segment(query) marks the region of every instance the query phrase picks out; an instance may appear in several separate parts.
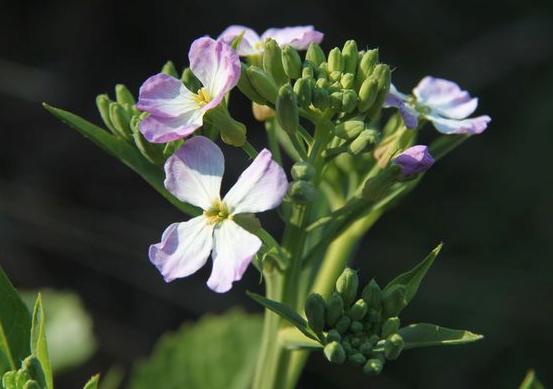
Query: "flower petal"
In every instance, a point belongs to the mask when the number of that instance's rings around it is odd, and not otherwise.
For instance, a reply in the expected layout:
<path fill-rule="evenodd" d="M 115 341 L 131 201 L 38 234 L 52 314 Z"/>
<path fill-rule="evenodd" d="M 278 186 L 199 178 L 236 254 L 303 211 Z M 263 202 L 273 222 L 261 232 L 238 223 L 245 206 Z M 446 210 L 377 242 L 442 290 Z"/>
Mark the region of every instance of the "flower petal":
<path fill-rule="evenodd" d="M 261 37 L 261 41 L 272 37 L 280 46 L 289 45 L 298 50 L 304 50 L 308 48 L 309 44 L 313 42 L 319 44 L 322 40 L 324 36 L 322 32 L 315 30 L 311 24 L 307 26 L 302 26 L 279 28 L 272 28 L 265 31 Z"/>
<path fill-rule="evenodd" d="M 272 160 L 272 155 L 270 151 L 263 149 L 251 164 L 240 176 L 235 184 L 224 197 L 223 201 L 228 207 L 231 214 L 248 213 L 255 213 L 260 212 L 277 207 L 281 202 L 287 190 L 288 184 L 284 170 L 279 164 Z"/>
<path fill-rule="evenodd" d="M 389 93 L 383 105 L 385 108 L 392 107 L 398 108 L 405 124 L 408 129 L 413 129 L 417 127 L 418 123 L 418 119 L 419 113 L 412 107 L 404 101 L 408 96 L 400 92 L 392 85 L 391 85 Z"/>
<path fill-rule="evenodd" d="M 427 171 L 434 163 L 433 157 L 429 154 L 427 146 L 421 145 L 416 145 L 407 149 L 393 159 L 393 163 L 401 166 L 403 176 L 406 177 Z"/>
<path fill-rule="evenodd" d="M 207 219 L 202 215 L 189 220 L 187 222 L 171 224 L 164 232 L 162 236 L 161 242 L 150 246 L 149 253 L 150 260 L 157 268 L 163 276 L 166 282 L 193 274 L 205 264 L 213 245 L 213 232 L 214 226 L 207 223 Z"/>
<path fill-rule="evenodd" d="M 166 178 L 164 183 L 169 192 L 182 201 L 200 207 L 205 210 L 209 208 L 213 205 L 213 201 L 220 198 L 220 191 L 221 179 L 224 172 L 224 157 L 222 152 L 216 144 L 207 138 L 200 136 L 195 136 L 184 143 L 165 163 L 165 168 Z"/>
<path fill-rule="evenodd" d="M 194 41 L 191 46 L 189 53 L 190 68 L 194 74 L 200 81 L 212 99 L 202 109 L 207 110 L 214 107 L 220 103 L 226 93 L 236 85 L 240 76 L 241 68 L 239 56 L 230 46 L 223 42 L 214 40 L 209 37 L 202 37 Z"/>
<path fill-rule="evenodd" d="M 231 289 L 233 282 L 240 280 L 247 267 L 261 246 L 261 240 L 256 236 L 248 232 L 231 220 L 226 220 L 217 225 L 214 230 L 213 265 L 213 269 L 210 277 L 207 282 L 208 286 L 217 293 L 224 293 Z"/>
<path fill-rule="evenodd" d="M 139 125 L 140 131 L 149 142 L 154 143 L 165 143 L 183 138 L 190 135 L 197 129 L 202 126 L 204 111 L 200 110 L 194 110 L 175 118 L 169 118 L 153 116 L 149 116 L 142 120 Z"/>
<path fill-rule="evenodd" d="M 242 39 L 239 46 L 238 45 L 237 51 L 240 56 L 245 56 L 254 55 L 262 52 L 262 48 L 260 44 L 261 39 L 257 33 L 253 30 L 247 27 L 239 25 L 232 25 L 225 29 L 217 39 L 229 45 L 233 42 L 235 38 L 244 32 Z"/>
<path fill-rule="evenodd" d="M 448 119 L 432 115 L 426 115 L 426 118 L 431 121 L 436 129 L 440 132 L 446 134 L 478 134 L 484 131 L 491 120 L 491 118 L 486 115 L 462 120 Z"/>
<path fill-rule="evenodd" d="M 467 117 L 473 113 L 478 105 L 478 99 L 472 98 L 468 92 L 463 90 L 455 83 L 444 79 L 427 76 L 421 80 L 417 86 L 412 90 L 417 99 L 417 103 L 423 105 L 430 107 L 433 113 L 449 118 L 456 119 L 462 119 Z"/>
<path fill-rule="evenodd" d="M 160 73 L 147 79 L 140 88 L 139 93 L 139 99 L 137 104 L 137 108 L 154 116 L 166 118 L 175 118 L 180 116 L 184 113 L 193 111 L 199 109 L 198 104 L 193 101 L 193 93 L 188 90 L 181 81 L 171 76 Z"/>

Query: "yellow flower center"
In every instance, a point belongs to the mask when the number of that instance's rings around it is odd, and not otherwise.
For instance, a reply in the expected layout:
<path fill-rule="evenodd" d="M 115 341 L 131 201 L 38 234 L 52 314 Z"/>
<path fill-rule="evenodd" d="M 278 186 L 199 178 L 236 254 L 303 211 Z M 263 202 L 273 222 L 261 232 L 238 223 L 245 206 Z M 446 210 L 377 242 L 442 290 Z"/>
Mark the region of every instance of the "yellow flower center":
<path fill-rule="evenodd" d="M 198 104 L 201 107 L 205 106 L 208 102 L 210 102 L 212 98 L 206 90 L 205 88 L 201 88 L 198 92 L 193 98 L 194 102 Z"/>
<path fill-rule="evenodd" d="M 227 205 L 218 199 L 213 202 L 213 205 L 209 209 L 204 211 L 203 213 L 206 218 L 209 225 L 214 224 L 220 223 L 226 219 L 232 220 L 232 216 L 229 211 Z"/>

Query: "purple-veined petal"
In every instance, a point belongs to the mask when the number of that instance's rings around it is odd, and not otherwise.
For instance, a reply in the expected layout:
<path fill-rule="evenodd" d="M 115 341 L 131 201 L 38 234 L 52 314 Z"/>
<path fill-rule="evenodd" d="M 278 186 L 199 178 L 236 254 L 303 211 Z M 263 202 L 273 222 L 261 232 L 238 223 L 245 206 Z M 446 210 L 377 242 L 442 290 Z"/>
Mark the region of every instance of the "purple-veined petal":
<path fill-rule="evenodd" d="M 203 108 L 205 110 L 212 108 L 219 104 L 226 93 L 236 85 L 240 76 L 241 68 L 239 56 L 229 45 L 221 41 L 216 41 L 209 37 L 202 37 L 194 41 L 191 46 L 189 53 L 190 68 L 194 75 L 198 78 L 209 95 L 211 99 Z"/>
<path fill-rule="evenodd" d="M 387 96 L 383 106 L 386 107 L 393 107 L 398 108 L 405 124 L 408 129 L 415 129 L 418 125 L 418 119 L 419 113 L 412 107 L 407 103 L 403 102 L 407 97 L 407 96 L 397 91 L 397 89 L 391 87 L 388 96 Z"/>
<path fill-rule="evenodd" d="M 250 28 L 244 26 L 238 25 L 232 25 L 225 29 L 217 39 L 220 40 L 229 45 L 233 42 L 235 38 L 244 32 L 241 42 L 237 49 L 238 54 L 241 56 L 245 56 L 254 55 L 262 52 L 261 39 L 257 33 Z"/>
<path fill-rule="evenodd" d="M 393 163 L 401 166 L 403 176 L 406 177 L 427 171 L 434 163 L 433 157 L 429 154 L 427 146 L 421 145 L 416 145 L 407 149 L 393 159 Z"/>
<path fill-rule="evenodd" d="M 281 202 L 287 190 L 288 184 L 285 173 L 281 166 L 273 160 L 271 152 L 264 148 L 246 170 L 240 176 L 235 184 L 224 197 L 223 201 L 228 207 L 231 214 L 248 213 L 255 213 L 265 211 L 277 207 Z"/>
<path fill-rule="evenodd" d="M 180 116 L 185 113 L 200 109 L 198 105 L 193 99 L 193 93 L 187 89 L 181 81 L 169 75 L 160 73 L 149 78 L 141 85 L 139 92 L 139 99 L 137 103 L 137 108 L 154 116 L 166 118 L 175 118 Z"/>
<path fill-rule="evenodd" d="M 167 190 L 180 200 L 187 203 L 200 207 L 205 210 L 209 209 L 213 204 L 214 201 L 220 199 L 220 191 L 221 179 L 224 172 L 224 157 L 222 152 L 216 144 L 207 138 L 200 136 L 196 136 L 186 141 L 165 163 L 165 170 L 166 178 L 164 183 Z"/>
<path fill-rule="evenodd" d="M 165 143 L 183 138 L 190 135 L 197 129 L 202 126 L 204 111 L 199 109 L 187 112 L 180 116 L 174 118 L 170 118 L 153 116 L 149 116 L 142 120 L 139 125 L 140 131 L 149 142 L 154 143 Z"/>
<path fill-rule="evenodd" d="M 213 267 L 211 275 L 207 282 L 208 286 L 217 293 L 224 293 L 231 289 L 233 282 L 241 279 L 247 267 L 261 246 L 261 240 L 256 236 L 248 232 L 231 220 L 226 220 L 216 225 L 214 232 L 214 243 L 212 255 L 213 261 Z"/>
<path fill-rule="evenodd" d="M 412 90 L 417 99 L 417 103 L 421 105 L 427 106 L 431 109 L 433 113 L 449 118 L 456 119 L 462 119 L 467 117 L 473 113 L 477 107 L 479 101 L 475 98 L 472 98 L 468 92 L 461 89 L 456 83 L 444 79 L 427 76 L 421 80 L 417 86 Z"/>
<path fill-rule="evenodd" d="M 272 28 L 267 30 L 262 34 L 261 39 L 263 41 L 268 38 L 273 38 L 280 46 L 289 45 L 298 50 L 304 50 L 308 48 L 309 44 L 313 42 L 319 44 L 322 40 L 324 36 L 322 32 L 315 30 L 313 26 L 309 25 L 310 26 L 302 26 L 279 28 Z"/>
<path fill-rule="evenodd" d="M 205 264 L 213 245 L 213 233 L 214 225 L 208 225 L 207 219 L 202 215 L 185 222 L 171 224 L 164 232 L 162 236 L 161 242 L 150 246 L 149 253 L 150 260 L 157 268 L 163 276 L 166 282 L 193 274 Z"/>
<path fill-rule="evenodd" d="M 473 118 L 460 120 L 443 118 L 438 116 L 430 115 L 425 115 L 427 119 L 431 121 L 436 129 L 440 132 L 446 134 L 478 134 L 484 131 L 491 120 L 489 116 L 485 115 Z"/>

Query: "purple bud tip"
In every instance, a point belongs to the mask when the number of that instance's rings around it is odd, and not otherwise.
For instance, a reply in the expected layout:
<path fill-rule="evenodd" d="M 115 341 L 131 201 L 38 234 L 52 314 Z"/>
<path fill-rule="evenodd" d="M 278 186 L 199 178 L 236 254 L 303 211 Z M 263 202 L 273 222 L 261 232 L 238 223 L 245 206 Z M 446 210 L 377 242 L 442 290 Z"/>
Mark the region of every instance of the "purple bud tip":
<path fill-rule="evenodd" d="M 393 163 L 402 167 L 402 173 L 404 177 L 410 176 L 427 171 L 434 163 L 434 158 L 429 154 L 427 146 L 421 145 L 416 145 L 406 150 L 393 159 Z"/>

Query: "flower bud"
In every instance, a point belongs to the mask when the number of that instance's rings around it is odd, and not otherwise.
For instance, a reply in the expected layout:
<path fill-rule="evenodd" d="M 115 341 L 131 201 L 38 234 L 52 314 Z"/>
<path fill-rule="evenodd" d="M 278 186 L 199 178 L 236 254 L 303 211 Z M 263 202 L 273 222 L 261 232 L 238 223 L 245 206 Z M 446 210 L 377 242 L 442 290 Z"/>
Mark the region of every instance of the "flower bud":
<path fill-rule="evenodd" d="M 307 162 L 301 161 L 297 162 L 292 166 L 291 171 L 292 178 L 295 180 L 304 180 L 309 181 L 314 178 L 316 172 L 313 166 Z"/>
<path fill-rule="evenodd" d="M 6 389 L 16 389 L 16 371 L 7 371 L 2 377 L 2 387 Z"/>
<path fill-rule="evenodd" d="M 256 90 L 253 85 L 248 74 L 248 70 L 249 66 L 247 64 L 241 63 L 241 72 L 240 77 L 237 84 L 238 89 L 249 99 L 254 102 L 260 105 L 265 105 L 268 101 L 260 95 Z"/>
<path fill-rule="evenodd" d="M 428 151 L 427 146 L 421 145 L 415 145 L 404 151 L 393 159 L 394 164 L 401 166 L 403 176 L 407 177 L 427 171 L 434 164 L 434 160 Z"/>
<path fill-rule="evenodd" d="M 378 134 L 377 131 L 366 129 L 368 130 L 363 130 L 355 140 L 351 142 L 348 148 L 349 153 L 353 155 L 357 155 L 365 151 L 368 146 L 374 145 L 377 141 Z"/>
<path fill-rule="evenodd" d="M 308 79 L 300 78 L 294 83 L 294 91 L 296 95 L 297 99 L 299 105 L 304 108 L 308 108 L 311 104 L 311 96 L 312 90 Z"/>
<path fill-rule="evenodd" d="M 149 162 L 153 164 L 160 165 L 165 161 L 163 153 L 161 149 L 156 144 L 150 143 L 143 137 L 139 130 L 139 125 L 140 121 L 139 117 L 136 116 L 131 119 L 130 125 L 133 133 L 133 139 L 137 148 L 140 152 Z"/>
<path fill-rule="evenodd" d="M 22 364 L 22 368 L 26 370 L 29 375 L 30 379 L 31 379 L 37 384 L 39 388 L 46 388 L 46 379 L 41 365 L 37 357 L 33 356 L 29 356 L 24 360 Z"/>
<path fill-rule="evenodd" d="M 369 355 L 372 353 L 374 347 L 377 343 L 379 341 L 379 337 L 377 335 L 373 335 L 370 337 L 359 346 L 359 351 L 364 354 Z"/>
<path fill-rule="evenodd" d="M 330 84 L 328 80 L 324 78 L 318 78 L 316 82 L 316 87 L 323 89 L 328 89 L 330 85 Z"/>
<path fill-rule="evenodd" d="M 130 140 L 132 135 L 129 124 L 130 118 L 127 111 L 123 107 L 120 103 L 112 102 L 109 107 L 110 117 L 111 122 L 118 136 L 126 140 Z"/>
<path fill-rule="evenodd" d="M 342 316 L 336 321 L 335 328 L 342 335 L 346 333 L 351 323 L 351 319 L 347 316 Z"/>
<path fill-rule="evenodd" d="M 42 386 L 37 383 L 36 381 L 32 380 L 26 382 L 22 389 L 42 389 L 46 388 L 46 386 Z"/>
<path fill-rule="evenodd" d="M 278 86 L 283 85 L 288 82 L 288 77 L 285 72 L 283 65 L 282 57 L 282 53 L 280 48 L 277 42 L 273 38 L 269 38 L 265 40 L 263 59 L 263 67 L 267 74 L 272 77 L 272 78 Z"/>
<path fill-rule="evenodd" d="M 382 64 L 380 64 L 375 67 L 374 75 L 378 78 L 378 94 L 374 102 L 367 112 L 367 116 L 374 118 L 380 111 L 389 93 L 391 82 L 391 72 L 389 66 Z"/>
<path fill-rule="evenodd" d="M 330 106 L 334 109 L 342 111 L 342 108 L 343 92 L 339 91 L 335 91 L 337 92 L 332 92 L 330 95 Z"/>
<path fill-rule="evenodd" d="M 337 85 L 340 86 L 339 84 L 340 80 L 341 80 L 342 74 L 340 71 L 334 71 L 330 73 L 328 79 L 333 83 L 338 83 Z"/>
<path fill-rule="evenodd" d="M 333 341 L 341 342 L 340 341 L 342 340 L 342 337 L 339 332 L 335 329 L 330 329 L 332 330 L 329 330 L 326 337 L 326 341 L 329 343 Z"/>
<path fill-rule="evenodd" d="M 358 336 L 352 336 L 350 339 L 352 347 L 357 349 L 361 344 L 361 338 Z"/>
<path fill-rule="evenodd" d="M 394 285 L 387 291 L 383 295 L 383 309 L 382 313 L 384 318 L 394 317 L 398 316 L 402 309 L 407 306 L 406 295 L 406 289 L 404 285 Z"/>
<path fill-rule="evenodd" d="M 355 334 L 360 334 L 363 330 L 363 325 L 361 322 L 357 321 L 354 320 L 350 325 L 350 330 Z"/>
<path fill-rule="evenodd" d="M 340 83 L 343 89 L 353 89 L 354 87 L 354 78 L 353 74 L 347 73 L 348 74 L 343 74 L 340 80 Z"/>
<path fill-rule="evenodd" d="M 365 123 L 360 120 L 350 120 L 341 123 L 335 126 L 335 135 L 340 138 L 346 140 L 351 140 L 356 138 L 365 128 Z"/>
<path fill-rule="evenodd" d="M 395 333 L 399 330 L 400 325 L 400 321 L 398 317 L 389 317 L 384 323 L 382 327 L 382 332 L 381 334 L 382 338 L 386 338 Z"/>
<path fill-rule="evenodd" d="M 379 310 L 373 309 L 369 309 L 367 314 L 366 317 L 370 323 L 379 323 L 381 320 L 381 315 Z"/>
<path fill-rule="evenodd" d="M 357 105 L 358 101 L 357 95 L 355 91 L 350 89 L 346 89 L 343 93 L 342 106 L 343 111 L 347 113 L 350 113 L 354 111 Z"/>
<path fill-rule="evenodd" d="M 365 52 L 359 63 L 359 66 L 357 70 L 356 80 L 358 85 L 361 85 L 364 81 L 366 79 L 372 74 L 378 61 L 378 48 L 373 50 L 369 50 Z"/>
<path fill-rule="evenodd" d="M 347 359 L 348 361 L 349 362 L 355 366 L 361 366 L 365 364 L 366 362 L 366 357 L 360 353 L 358 353 L 360 352 L 349 355 Z"/>
<path fill-rule="evenodd" d="M 362 291 L 362 296 L 363 300 L 367 303 L 368 308 L 376 310 L 380 310 L 382 302 L 382 292 L 377 282 L 373 278 Z"/>
<path fill-rule="evenodd" d="M 285 73 L 291 79 L 299 79 L 301 76 L 302 66 L 302 62 L 300 57 L 297 51 L 292 47 L 287 45 L 282 48 L 282 61 Z"/>
<path fill-rule="evenodd" d="M 308 203 L 314 201 L 316 197 L 317 193 L 316 189 L 312 183 L 303 180 L 293 181 L 289 185 L 287 194 L 293 202 L 300 203 Z"/>
<path fill-rule="evenodd" d="M 96 100 L 96 104 L 101 117 L 106 126 L 113 134 L 117 135 L 117 131 L 116 131 L 110 118 L 110 105 L 111 101 L 106 94 L 102 94 L 97 96 Z"/>
<path fill-rule="evenodd" d="M 361 85 L 359 92 L 359 98 L 357 107 L 360 112 L 364 112 L 368 110 L 372 106 L 376 99 L 378 94 L 378 79 L 374 77 L 370 77 L 365 79 Z"/>
<path fill-rule="evenodd" d="M 343 348 L 338 342 L 335 341 L 328 344 L 324 347 L 324 354 L 329 362 L 334 363 L 340 364 L 344 362 L 346 357 L 345 352 Z"/>
<path fill-rule="evenodd" d="M 299 110 L 296 96 L 292 88 L 289 84 L 285 84 L 280 88 L 276 102 L 276 108 L 277 118 L 280 125 L 286 132 L 291 133 L 297 132 L 299 125 Z"/>
<path fill-rule="evenodd" d="M 308 48 L 306 54 L 306 60 L 310 61 L 316 65 L 317 66 L 319 65 L 326 60 L 325 54 L 324 53 L 319 45 L 315 43 L 311 43 Z"/>
<path fill-rule="evenodd" d="M 350 354 L 355 353 L 355 352 L 351 344 L 348 340 L 343 340 L 341 343 L 342 347 L 343 347 L 345 352 L 349 355 Z"/>
<path fill-rule="evenodd" d="M 341 73 L 344 70 L 345 62 L 340 49 L 336 47 L 335 48 L 331 50 L 328 56 L 328 69 L 330 73 L 336 71 Z"/>
<path fill-rule="evenodd" d="M 30 380 L 30 377 L 27 371 L 27 370 L 22 368 L 17 371 L 15 377 L 15 385 L 16 389 L 23 388 L 26 382 Z"/>
<path fill-rule="evenodd" d="M 395 333 L 391 335 L 386 339 L 385 348 L 385 355 L 386 359 L 390 360 L 394 360 L 398 358 L 402 351 L 404 347 L 404 341 L 400 334 Z"/>
<path fill-rule="evenodd" d="M 261 122 L 265 121 L 269 118 L 274 117 L 276 116 L 276 112 L 271 108 L 265 105 L 261 105 L 254 102 L 252 102 L 252 112 L 255 119 Z"/>
<path fill-rule="evenodd" d="M 172 61 L 167 61 L 161 70 L 161 73 L 169 75 L 176 78 L 179 78 L 179 76 L 174 64 Z"/>
<path fill-rule="evenodd" d="M 312 62 L 308 61 L 306 61 L 303 63 L 302 72 L 302 78 L 304 78 L 309 79 L 314 77 L 315 73 L 314 68 L 315 70 L 315 66 Z"/>
<path fill-rule="evenodd" d="M 316 86 L 312 92 L 312 102 L 313 106 L 319 109 L 323 110 L 329 107 L 330 103 L 330 98 L 328 93 L 325 89 L 317 88 Z"/>
<path fill-rule="evenodd" d="M 358 299 L 355 303 L 350 309 L 348 314 L 352 320 L 356 320 L 359 321 L 367 314 L 368 308 L 368 307 L 366 303 L 363 299 Z"/>
<path fill-rule="evenodd" d="M 368 375 L 371 376 L 376 376 L 380 374 L 383 369 L 384 363 L 381 359 L 377 358 L 370 358 L 366 363 L 363 368 L 363 372 Z"/>
<path fill-rule="evenodd" d="M 317 333 L 319 333 L 323 331 L 325 323 L 325 302 L 321 295 L 316 293 L 311 293 L 307 298 L 305 304 L 305 313 L 310 327 Z"/>
<path fill-rule="evenodd" d="M 329 73 L 326 66 L 324 65 L 328 65 L 324 61 L 323 63 L 314 69 L 314 76 L 318 79 L 320 78 L 329 79 Z"/>
<path fill-rule="evenodd" d="M 334 326 L 338 320 L 342 316 L 343 310 L 343 301 L 341 296 L 338 292 L 333 292 L 329 297 L 326 302 L 326 323 L 330 326 Z M 349 327 L 349 324 L 345 327 Z"/>
<path fill-rule="evenodd" d="M 274 104 L 276 101 L 278 93 L 278 90 L 276 85 L 263 69 L 256 66 L 250 66 L 247 70 L 247 75 L 251 84 L 256 92 L 264 99 Z"/>
<path fill-rule="evenodd" d="M 350 268 L 346 267 L 339 277 L 336 282 L 336 290 L 342 297 L 345 307 L 349 307 L 355 299 L 357 292 L 359 281 L 358 277 L 357 272 Z"/>
<path fill-rule="evenodd" d="M 401 167 L 396 165 L 391 165 L 374 177 L 367 180 L 362 191 L 362 197 L 366 200 L 375 202 L 381 200 L 388 192 L 391 186 L 397 182 L 401 175 Z"/>
<path fill-rule="evenodd" d="M 133 95 L 132 94 L 125 85 L 121 84 L 117 84 L 115 88 L 116 94 L 116 99 L 118 103 L 123 104 L 128 104 L 132 106 L 136 104 L 136 102 Z"/>
<path fill-rule="evenodd" d="M 181 76 L 181 81 L 185 84 L 186 88 L 195 93 L 201 88 L 201 84 L 197 77 L 194 75 L 190 68 L 186 67 L 183 71 L 183 72 Z M 244 77 L 246 79 L 245 74 L 243 77 L 242 75 L 244 71 L 244 63 L 242 66 L 242 72 L 240 78 Z"/>
<path fill-rule="evenodd" d="M 344 59 L 344 68 L 343 72 L 351 74 L 353 79 L 356 72 L 357 64 L 359 59 L 359 55 L 357 45 L 354 40 L 349 40 L 345 42 L 342 51 L 342 55 Z"/>

